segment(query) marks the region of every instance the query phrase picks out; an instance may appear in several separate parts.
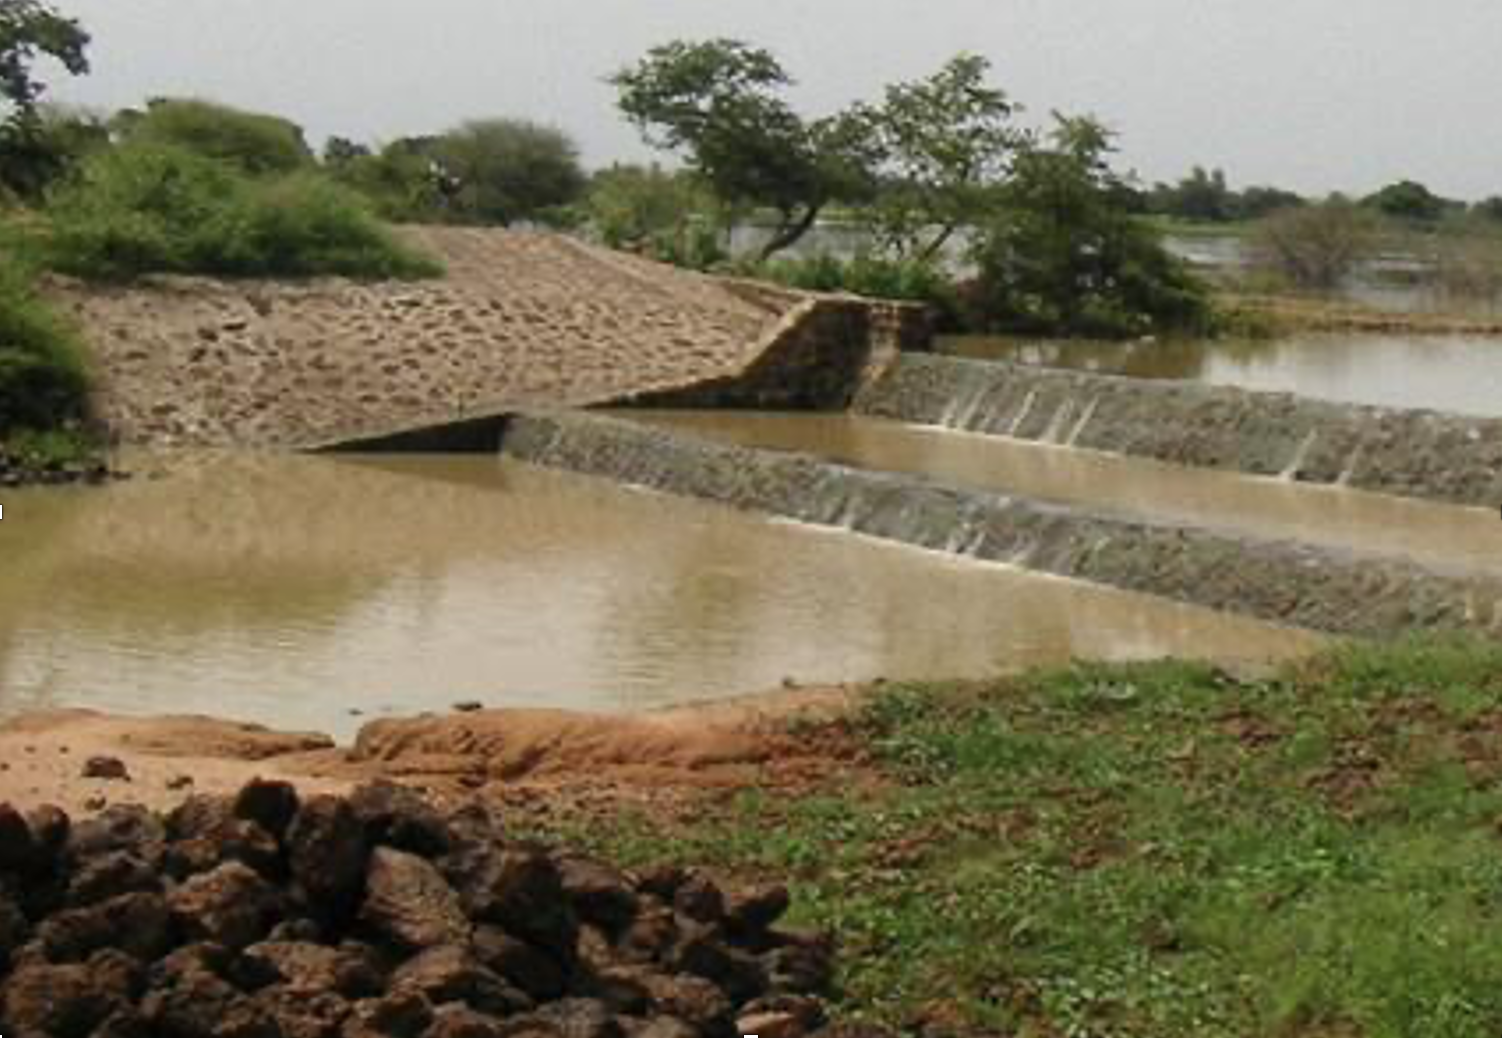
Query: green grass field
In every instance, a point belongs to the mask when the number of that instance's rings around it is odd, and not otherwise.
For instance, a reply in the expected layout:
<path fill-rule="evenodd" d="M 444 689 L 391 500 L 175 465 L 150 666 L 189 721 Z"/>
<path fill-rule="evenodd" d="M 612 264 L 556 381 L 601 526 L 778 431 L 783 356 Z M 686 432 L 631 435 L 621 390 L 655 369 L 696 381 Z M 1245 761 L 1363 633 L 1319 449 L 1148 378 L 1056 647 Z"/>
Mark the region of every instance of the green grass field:
<path fill-rule="evenodd" d="M 988 684 L 889 686 L 848 726 L 871 753 L 876 780 L 799 798 L 743 792 L 727 812 L 687 826 L 637 817 L 591 843 L 633 862 L 666 858 L 743 873 L 792 877 L 801 922 L 831 928 L 843 943 L 843 1014 L 910 1033 L 1076 1036 L 1298 1036 L 1476 1038 L 1502 1032 L 1502 649 L 1459 641 L 1349 650 L 1250 684 L 1196 665 L 1088 666 Z"/>

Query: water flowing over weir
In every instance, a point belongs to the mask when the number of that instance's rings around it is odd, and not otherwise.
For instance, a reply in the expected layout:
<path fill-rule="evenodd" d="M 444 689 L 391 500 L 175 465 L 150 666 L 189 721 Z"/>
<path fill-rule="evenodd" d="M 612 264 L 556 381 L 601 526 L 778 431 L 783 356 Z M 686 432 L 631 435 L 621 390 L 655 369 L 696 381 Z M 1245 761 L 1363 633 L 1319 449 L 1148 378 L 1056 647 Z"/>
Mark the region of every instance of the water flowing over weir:
<path fill-rule="evenodd" d="M 942 552 L 951 552 L 1337 634 L 1379 636 L 1415 629 L 1468 629 L 1502 637 L 1502 576 L 1461 576 L 1435 572 L 1406 561 L 1281 541 L 1258 540 L 1151 520 L 1061 506 L 938 482 L 924 477 L 853 469 L 803 454 L 750 449 L 702 440 L 613 418 L 574 414 L 517 418 L 507 432 L 502 451 L 522 461 L 608 478 Z"/>
<path fill-rule="evenodd" d="M 1470 505 L 1502 506 L 1502 420 L 1325 402 L 1279 393 L 1263 393 L 1185 382 L 1158 382 L 1012 364 L 910 354 L 901 357 L 859 395 L 855 410 L 871 416 L 1142 457 L 1189 466 L 1234 471 Z"/>

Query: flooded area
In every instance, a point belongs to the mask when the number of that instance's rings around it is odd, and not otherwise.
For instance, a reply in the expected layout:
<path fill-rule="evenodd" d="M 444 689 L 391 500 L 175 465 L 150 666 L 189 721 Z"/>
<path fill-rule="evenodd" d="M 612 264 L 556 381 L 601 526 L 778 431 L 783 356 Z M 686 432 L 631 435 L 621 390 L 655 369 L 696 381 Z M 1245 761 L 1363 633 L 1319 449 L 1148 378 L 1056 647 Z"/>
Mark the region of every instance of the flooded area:
<path fill-rule="evenodd" d="M 1429 335 L 1359 334 L 1308 334 L 1273 340 L 1117 342 L 1021 340 L 1009 337 L 962 336 L 940 339 L 939 352 L 973 359 L 1002 360 L 1149 379 L 1178 379 L 1264 391 L 1281 391 L 1341 402 L 1405 408 L 1426 408 L 1487 417 L 1502 416 L 1502 338 Z"/>
<path fill-rule="evenodd" d="M 1176 466 L 1152 461 L 850 415 L 814 415 L 661 411 L 625 414 L 641 420 L 747 446 L 801 451 L 857 467 L 928 475 L 941 480 L 1011 494 L 1240 533 L 1258 538 L 1293 539 L 1313 544 L 1407 558 L 1446 572 L 1502 572 L 1502 523 L 1494 510 L 1450 506 L 1353 490 Z"/>
<path fill-rule="evenodd" d="M 1249 662 L 1283 658 L 1315 647 L 1314 636 L 1190 607 L 786 523 L 481 456 L 365 460 L 245 455 L 197 457 L 161 479 L 140 478 L 101 490 L 27 490 L 6 493 L 0 536 L 0 713 L 77 705 L 130 714 L 200 712 L 347 737 L 370 717 L 447 710 L 455 702 L 628 711 L 776 688 L 788 679 L 807 684 L 876 678 L 979 676 L 1072 658 L 1135 659 L 1177 655 Z"/>

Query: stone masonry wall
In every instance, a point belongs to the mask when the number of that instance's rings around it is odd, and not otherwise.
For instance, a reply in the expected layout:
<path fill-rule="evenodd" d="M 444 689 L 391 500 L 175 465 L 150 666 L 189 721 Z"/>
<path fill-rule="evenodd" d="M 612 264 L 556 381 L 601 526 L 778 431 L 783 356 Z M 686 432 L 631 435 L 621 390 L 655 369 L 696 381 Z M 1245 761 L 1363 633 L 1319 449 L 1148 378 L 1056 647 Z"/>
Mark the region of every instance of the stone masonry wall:
<path fill-rule="evenodd" d="M 1405 561 L 1333 551 L 1296 543 L 1241 539 L 1207 531 L 1083 511 L 939 483 L 919 477 L 852 469 L 805 455 L 730 446 L 597 415 L 553 415 L 516 418 L 507 431 L 502 451 L 523 461 L 603 477 L 933 549 L 952 552 L 1331 633 L 1377 637 L 1416 629 L 1471 630 L 1502 637 L 1502 581 L 1488 577 L 1465 578 L 1434 573 Z"/>
<path fill-rule="evenodd" d="M 1385 493 L 1492 507 L 1502 504 L 1502 420 L 1325 402 L 1287 394 L 1254 392 L 1194 383 L 1150 381 L 1009 364 L 905 354 L 862 394 L 855 408 L 868 415 L 1157 459 L 1166 462 L 1347 486 Z"/>

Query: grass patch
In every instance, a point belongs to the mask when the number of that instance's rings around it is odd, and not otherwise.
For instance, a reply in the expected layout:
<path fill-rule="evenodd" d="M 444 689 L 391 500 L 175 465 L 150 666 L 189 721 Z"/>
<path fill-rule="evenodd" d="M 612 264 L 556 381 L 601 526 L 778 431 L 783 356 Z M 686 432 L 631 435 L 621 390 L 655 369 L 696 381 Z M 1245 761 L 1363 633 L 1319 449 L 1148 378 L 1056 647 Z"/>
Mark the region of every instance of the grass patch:
<path fill-rule="evenodd" d="M 1263 681 L 1244 683 L 1198 665 L 1084 666 L 983 685 L 914 685 L 885 690 L 853 723 L 889 780 L 863 792 L 849 787 L 792 800 L 746 791 L 721 815 L 670 830 L 639 817 L 610 832 L 563 832 L 630 860 L 673 859 L 746 873 L 792 876 L 800 920 L 834 929 L 843 942 L 843 1011 L 850 1017 L 921 1032 L 1050 1036 L 1322 1036 L 1482 1038 L 1502 1032 L 1502 858 L 1495 821 L 1502 816 L 1502 649 L 1460 640 L 1344 650 Z"/>
<path fill-rule="evenodd" d="M 137 143 L 116 148 L 89 159 L 75 179 L 53 196 L 47 207 L 49 225 L 40 244 L 48 267 L 91 280 L 125 280 L 154 272 L 235 277 L 308 277 L 329 275 L 365 279 L 414 279 L 441 274 L 440 267 L 403 246 L 377 219 L 360 196 L 313 171 L 257 179 L 227 163 L 172 145 Z"/>

